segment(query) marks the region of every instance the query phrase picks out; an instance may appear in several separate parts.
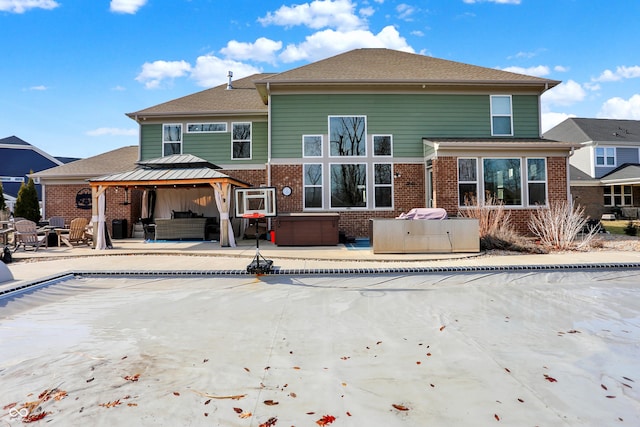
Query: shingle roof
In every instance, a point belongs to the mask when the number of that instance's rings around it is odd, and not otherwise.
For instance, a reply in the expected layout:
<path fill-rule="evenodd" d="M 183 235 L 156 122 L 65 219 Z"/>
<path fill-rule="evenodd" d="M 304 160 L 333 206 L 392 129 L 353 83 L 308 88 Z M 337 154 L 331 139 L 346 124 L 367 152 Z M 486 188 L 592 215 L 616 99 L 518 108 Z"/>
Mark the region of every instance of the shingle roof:
<path fill-rule="evenodd" d="M 251 112 L 267 114 L 267 106 L 261 101 L 253 81 L 261 79 L 270 74 L 255 74 L 245 78 L 236 80 L 232 82 L 233 89 L 228 90 L 225 84 L 163 103 L 135 112 L 126 114 L 131 118 L 150 116 L 174 115 L 183 115 L 234 114 Z"/>
<path fill-rule="evenodd" d="M 0 145 L 4 144 L 13 145 L 17 145 L 32 146 L 29 143 L 15 136 L 11 136 L 4 138 L 0 139 Z"/>
<path fill-rule="evenodd" d="M 640 143 L 640 121 L 635 120 L 602 119 L 588 118 L 569 118 L 548 131 L 543 136 L 556 139 L 561 139 L 576 142 L 611 142 Z"/>
<path fill-rule="evenodd" d="M 423 141 L 438 145 L 443 148 L 458 149 L 470 149 L 474 147 L 481 147 L 485 149 L 493 148 L 500 149 L 508 148 L 529 149 L 531 148 L 540 149 L 544 148 L 549 149 L 562 149 L 567 150 L 579 147 L 577 143 L 560 141 L 542 138 L 432 138 L 424 137 Z"/>
<path fill-rule="evenodd" d="M 34 177 L 46 178 L 66 178 L 77 177 L 86 178 L 93 177 L 110 173 L 126 171 L 135 168 L 138 157 L 138 146 L 127 146 L 95 156 L 79 160 L 49 169 L 33 174 Z"/>
<path fill-rule="evenodd" d="M 560 83 L 559 81 L 530 76 L 489 68 L 466 64 L 427 56 L 388 49 L 373 48 L 363 48 L 354 50 L 271 76 L 264 77 L 260 83 L 329 83 L 333 82 L 390 83 L 414 82 L 418 83 L 475 84 L 528 84 L 552 87 Z"/>
<path fill-rule="evenodd" d="M 634 164 L 630 163 L 628 164 L 624 164 L 610 172 L 600 178 L 603 183 L 608 184 L 612 184 L 615 182 L 621 183 L 633 181 L 634 184 L 640 182 L 640 164 Z"/>

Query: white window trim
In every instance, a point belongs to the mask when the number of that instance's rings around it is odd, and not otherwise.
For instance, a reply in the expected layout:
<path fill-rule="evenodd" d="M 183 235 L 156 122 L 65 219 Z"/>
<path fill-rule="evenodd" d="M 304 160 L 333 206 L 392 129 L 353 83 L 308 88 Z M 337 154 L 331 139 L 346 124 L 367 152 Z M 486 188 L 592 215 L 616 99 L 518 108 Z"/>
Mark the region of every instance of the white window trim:
<path fill-rule="evenodd" d="M 633 190 L 631 185 L 618 184 L 620 185 L 607 185 L 603 187 L 606 189 L 608 188 L 612 191 L 608 195 L 604 192 L 604 198 L 610 197 L 612 203 L 608 204 L 604 203 L 603 199 L 603 205 L 609 207 L 621 206 L 622 207 L 633 206 Z M 630 195 L 631 199 L 630 204 L 625 204 L 624 201 L 625 194 L 624 190 L 626 186 L 631 189 Z M 622 203 L 619 205 L 615 204 L 615 196 L 620 196 Z M 621 193 L 615 193 L 614 190 L 615 186 L 619 186 L 621 190 Z"/>
<path fill-rule="evenodd" d="M 372 162 L 371 165 L 371 172 L 370 172 L 372 187 L 373 190 L 371 196 L 372 197 L 371 201 L 373 206 L 373 210 L 388 210 L 393 209 L 394 203 L 394 171 L 393 173 L 394 165 L 392 162 Z M 375 191 L 379 187 L 391 187 L 391 206 L 382 206 L 378 207 L 376 204 Z M 389 184 L 376 184 L 375 179 L 375 165 L 389 165 L 391 174 L 390 178 L 391 180 Z"/>
<path fill-rule="evenodd" d="M 253 135 L 252 122 L 231 122 L 231 161 L 245 161 L 252 160 L 253 142 L 252 144 Z M 250 139 L 248 140 L 249 144 L 249 157 L 241 158 L 237 158 L 233 156 L 234 151 L 233 148 L 234 142 L 246 142 L 246 140 L 233 140 L 233 129 L 234 125 L 238 125 L 240 124 L 249 124 Z"/>
<path fill-rule="evenodd" d="M 314 211 L 323 210 L 325 205 L 325 187 L 324 189 L 325 169 L 323 163 L 303 163 L 302 168 L 303 175 L 302 179 L 303 191 L 302 205 L 303 211 Z M 320 165 L 322 177 L 321 178 L 320 185 L 307 185 L 305 182 L 305 167 L 310 165 Z M 320 187 L 321 191 L 321 207 L 306 207 L 306 191 L 305 191 L 307 187 L 312 188 Z"/>
<path fill-rule="evenodd" d="M 526 206 L 532 208 L 541 208 L 549 206 L 549 180 L 547 158 L 543 157 L 525 157 L 525 164 L 524 166 L 526 174 L 524 177 L 526 185 L 526 199 L 527 203 Z M 529 183 L 541 183 L 545 184 L 545 205 L 529 205 Z M 534 160 L 543 160 L 545 169 L 545 180 L 528 180 L 528 160 Z"/>
<path fill-rule="evenodd" d="M 184 127 L 183 123 L 162 123 L 162 149 L 163 157 L 166 156 L 165 151 L 165 144 L 180 144 L 180 151 L 179 155 L 183 153 L 184 131 Z M 180 126 L 180 141 L 167 141 L 164 139 L 165 131 L 165 126 Z"/>
<path fill-rule="evenodd" d="M 186 126 L 186 133 L 224 133 L 228 132 L 228 123 L 226 122 L 195 122 L 191 123 L 187 123 Z M 195 125 L 224 125 L 224 130 L 220 131 L 201 131 L 195 130 L 193 131 L 189 130 L 189 127 Z"/>
<path fill-rule="evenodd" d="M 595 167 L 602 168 L 612 168 L 617 166 L 617 152 L 616 147 L 599 146 L 594 148 L 594 163 Z M 598 149 L 602 149 L 604 152 L 603 158 L 604 164 L 600 165 L 597 163 L 599 155 L 597 155 Z M 611 165 L 606 164 L 606 159 L 609 157 L 613 157 L 613 164 Z M 613 156 L 607 156 L 607 150 L 613 150 Z"/>
<path fill-rule="evenodd" d="M 393 157 L 393 135 L 391 134 L 373 134 L 371 137 L 371 152 L 374 158 L 388 158 Z M 389 137 L 390 139 L 390 154 L 386 155 L 377 155 L 375 152 L 375 141 L 376 137 Z"/>
<path fill-rule="evenodd" d="M 327 132 L 328 130 L 327 139 L 328 142 L 327 147 L 328 153 L 328 157 L 334 159 L 362 159 L 367 158 L 369 153 L 367 145 L 368 125 L 368 116 L 361 114 L 343 114 L 339 115 L 329 115 L 327 119 Z M 338 117 L 363 117 L 365 121 L 364 124 L 364 134 L 365 138 L 364 145 L 365 154 L 358 156 L 336 156 L 331 154 L 331 118 L 335 118 Z"/>
<path fill-rule="evenodd" d="M 327 187 L 324 189 L 329 201 L 328 204 L 329 204 L 328 208 L 332 211 L 357 211 L 374 210 L 370 208 L 371 204 L 371 193 L 368 189 L 373 189 L 373 177 L 371 177 L 369 164 L 373 164 L 370 162 L 362 161 L 360 162 L 332 162 L 328 163 L 327 176 L 323 180 L 323 186 L 326 178 Z M 335 207 L 331 205 L 331 170 L 333 165 L 346 165 L 364 165 L 367 175 L 365 191 L 368 191 L 365 195 L 365 206 L 361 207 Z"/>
<path fill-rule="evenodd" d="M 479 157 L 459 157 L 456 162 L 456 175 L 458 183 L 457 188 L 457 198 L 459 207 L 463 208 L 475 206 L 476 205 L 460 205 L 460 184 L 475 184 L 476 186 L 477 203 L 483 203 L 485 198 L 481 196 L 480 189 L 480 182 L 479 178 L 480 174 L 479 163 Z M 476 181 L 460 181 L 459 170 L 459 160 L 475 160 L 476 177 Z"/>
<path fill-rule="evenodd" d="M 491 135 L 494 136 L 514 136 L 513 115 L 513 108 L 512 95 L 502 94 L 495 94 L 490 96 L 490 109 L 491 115 L 490 113 Z M 498 97 L 508 97 L 510 104 L 510 115 L 500 114 L 493 114 L 493 99 Z M 510 126 L 511 132 L 508 134 L 497 134 L 494 132 L 493 117 L 510 117 Z"/>
<path fill-rule="evenodd" d="M 303 135 L 302 136 L 302 157 L 305 158 L 322 158 L 324 155 L 324 139 L 323 135 L 319 134 L 305 134 Z M 305 138 L 307 137 L 319 137 L 320 139 L 320 155 L 318 156 L 311 156 L 305 155 Z"/>

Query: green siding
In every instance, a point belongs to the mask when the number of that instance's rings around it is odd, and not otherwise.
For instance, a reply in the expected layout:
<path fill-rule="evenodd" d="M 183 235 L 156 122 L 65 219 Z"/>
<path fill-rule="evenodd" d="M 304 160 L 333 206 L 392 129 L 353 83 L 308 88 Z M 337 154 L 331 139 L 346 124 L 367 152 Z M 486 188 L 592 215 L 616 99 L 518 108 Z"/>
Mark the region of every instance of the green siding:
<path fill-rule="evenodd" d="M 427 137 L 474 137 L 478 138 L 491 137 L 490 112 L 490 95 L 378 94 L 328 94 L 324 95 L 273 95 L 271 101 L 273 158 L 301 157 L 301 138 L 303 134 L 327 134 L 328 115 L 367 115 L 367 134 L 393 134 L 394 157 L 421 157 L 423 153 L 422 138 Z M 527 96 L 513 95 L 513 102 L 515 137 L 538 137 L 538 108 L 537 95 Z"/>
<path fill-rule="evenodd" d="M 267 122 L 252 122 L 252 160 L 231 160 L 231 122 L 229 122 L 229 132 L 223 133 L 183 133 L 183 142 L 182 153 L 194 155 L 214 163 L 227 164 L 231 163 L 244 164 L 265 164 L 267 159 Z M 141 125 L 141 153 L 142 160 L 162 157 L 162 124 Z M 182 125 L 186 126 L 186 122 Z"/>

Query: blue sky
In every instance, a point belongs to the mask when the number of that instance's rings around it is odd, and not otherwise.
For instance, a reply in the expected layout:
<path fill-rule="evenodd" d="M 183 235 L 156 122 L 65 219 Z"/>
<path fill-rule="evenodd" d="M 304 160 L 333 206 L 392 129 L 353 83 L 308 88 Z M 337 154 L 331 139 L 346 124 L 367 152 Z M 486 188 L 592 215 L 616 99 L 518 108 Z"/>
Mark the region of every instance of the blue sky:
<path fill-rule="evenodd" d="M 15 135 L 55 156 L 88 157 L 138 142 L 138 126 L 125 114 L 224 83 L 229 69 L 236 79 L 257 72 L 279 72 L 359 47 L 385 47 L 558 80 L 564 83 L 543 95 L 543 131 L 571 116 L 640 120 L 640 37 L 634 20 L 640 16 L 640 1 L 634 0 L 375 0 L 252 1 L 246 0 L 0 0 L 0 138 Z"/>

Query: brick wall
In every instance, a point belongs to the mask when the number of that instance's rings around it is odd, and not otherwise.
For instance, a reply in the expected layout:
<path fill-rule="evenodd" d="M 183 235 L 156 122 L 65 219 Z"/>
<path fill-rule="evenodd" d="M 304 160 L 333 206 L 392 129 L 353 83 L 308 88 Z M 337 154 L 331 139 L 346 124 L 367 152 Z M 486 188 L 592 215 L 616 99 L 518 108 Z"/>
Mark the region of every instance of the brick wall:
<path fill-rule="evenodd" d="M 450 216 L 456 216 L 458 212 L 457 164 L 457 157 L 440 157 L 433 160 L 434 192 L 434 207 L 444 208 Z M 566 165 L 566 157 L 547 157 L 548 195 L 550 203 L 567 200 Z M 525 235 L 530 234 L 528 226 L 529 218 L 534 209 L 518 208 L 509 209 L 511 221 L 517 231 Z"/>
<path fill-rule="evenodd" d="M 79 191 L 83 189 L 90 188 L 85 184 L 72 184 L 68 185 L 46 185 L 45 190 L 45 204 L 44 211 L 47 219 L 52 216 L 63 216 L 67 225 L 75 218 L 80 217 L 86 218 L 90 221 L 92 217 L 92 209 L 80 209 L 76 207 L 76 196 Z M 108 228 L 110 233 L 112 233 L 112 220 L 117 219 L 126 219 L 128 228 L 127 237 L 131 236 L 133 225 L 140 218 L 141 212 L 141 203 L 143 191 L 139 189 L 129 189 L 129 204 L 124 205 L 125 199 L 125 192 L 122 187 L 116 191 L 115 188 L 107 188 L 105 195 L 106 207 L 105 211 Z"/>
<path fill-rule="evenodd" d="M 572 197 L 575 204 L 583 207 L 585 211 L 585 215 L 595 219 L 600 219 L 603 213 L 609 212 L 610 208 L 604 206 L 604 188 L 599 186 L 597 187 L 571 186 Z"/>

